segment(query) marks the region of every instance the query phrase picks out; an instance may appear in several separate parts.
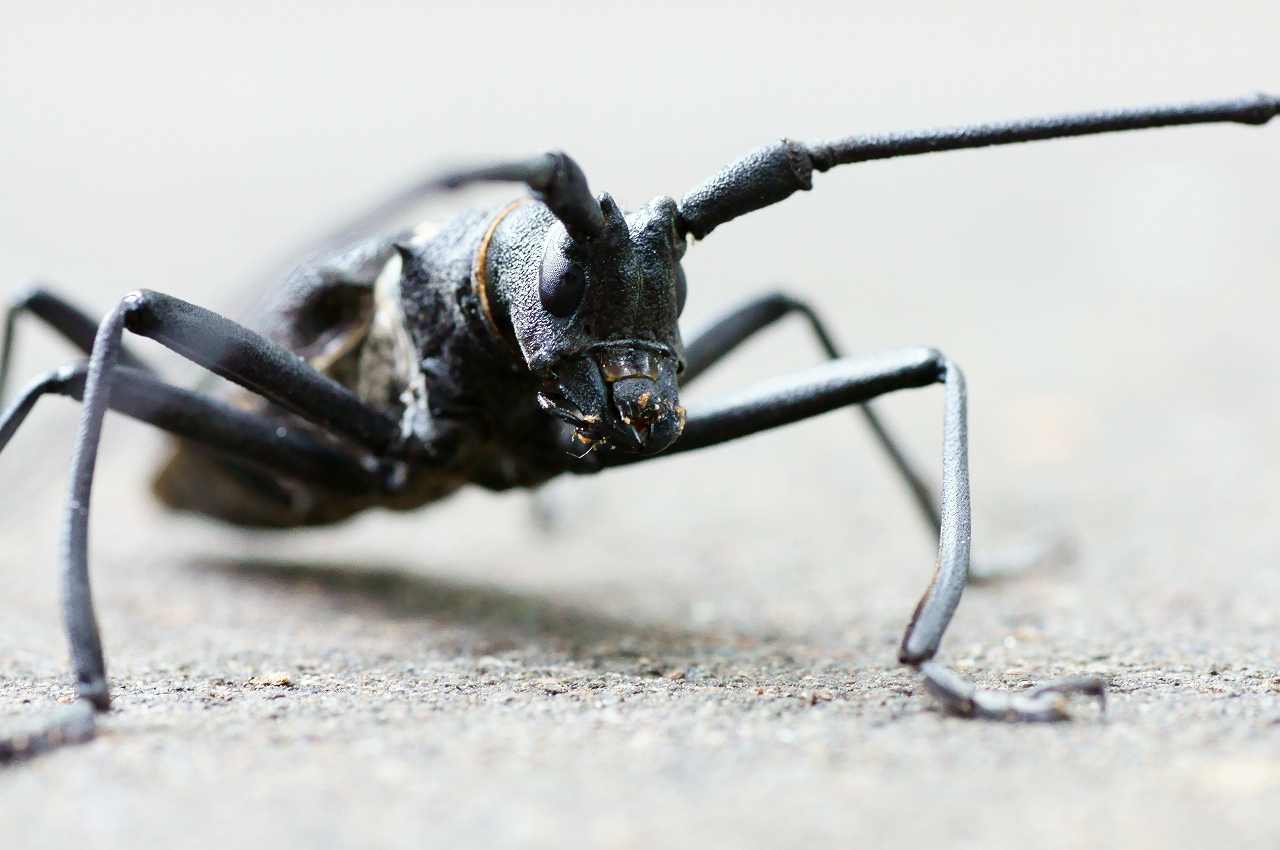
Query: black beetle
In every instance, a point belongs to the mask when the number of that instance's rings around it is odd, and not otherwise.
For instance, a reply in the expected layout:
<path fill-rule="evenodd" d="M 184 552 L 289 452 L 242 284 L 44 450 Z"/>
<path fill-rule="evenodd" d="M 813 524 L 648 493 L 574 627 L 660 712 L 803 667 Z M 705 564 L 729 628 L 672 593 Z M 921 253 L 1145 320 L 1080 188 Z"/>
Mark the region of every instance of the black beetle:
<path fill-rule="evenodd" d="M 740 307 L 685 344 L 677 326 L 688 286 L 680 263 L 690 238 L 702 239 L 723 223 L 811 188 L 813 172 L 863 160 L 1115 131 L 1211 122 L 1265 123 L 1280 111 L 1280 100 L 1259 95 L 1238 100 L 1098 113 L 816 143 L 773 142 L 738 159 L 676 201 L 662 196 L 627 214 L 606 194 L 593 196 L 577 163 L 559 151 L 428 180 L 395 197 L 359 223 L 383 222 L 432 194 L 478 182 L 523 182 L 533 195 L 497 209 L 466 210 L 435 227 L 364 239 L 338 238 L 303 265 L 259 309 L 254 330 L 171 296 L 147 290 L 130 293 L 100 323 L 43 289 L 27 293 L 9 311 L 0 366 L 0 388 L 8 369 L 15 317 L 35 314 L 83 350 L 89 360 L 33 380 L 0 418 L 1 449 L 42 394 L 55 393 L 83 400 L 64 529 L 63 600 L 80 701 L 41 732 L 0 740 L 0 756 L 10 758 L 92 735 L 93 713 L 110 707 L 109 687 L 89 587 L 87 555 L 88 504 L 101 426 L 109 408 L 177 435 L 177 449 L 154 482 L 165 504 L 248 526 L 291 527 L 335 522 L 369 507 L 416 508 L 472 483 L 493 489 L 534 486 L 565 472 L 582 473 L 717 444 L 843 407 L 858 404 L 941 539 L 936 572 L 907 629 L 899 653 L 953 713 L 1020 720 L 1061 720 L 1070 691 L 1103 696 L 1103 683 L 1093 677 L 1061 680 L 1016 695 L 982 691 L 931 662 L 970 574 L 965 381 L 958 367 L 930 348 L 909 348 L 844 359 L 809 306 L 783 295 L 766 296 Z M 832 360 L 799 373 L 763 381 L 685 410 L 678 390 L 757 331 L 794 311 L 805 314 Z M 866 403 L 880 394 L 937 383 L 946 385 L 941 510 Z M 124 330 L 152 339 L 245 390 L 233 403 L 170 385 L 121 345 Z"/>

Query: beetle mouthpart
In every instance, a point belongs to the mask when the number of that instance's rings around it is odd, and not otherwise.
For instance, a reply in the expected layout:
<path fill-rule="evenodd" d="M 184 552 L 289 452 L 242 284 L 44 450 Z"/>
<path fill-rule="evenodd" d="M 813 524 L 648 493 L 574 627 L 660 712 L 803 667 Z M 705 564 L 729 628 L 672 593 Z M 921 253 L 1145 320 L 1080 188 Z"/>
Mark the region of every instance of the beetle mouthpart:
<path fill-rule="evenodd" d="M 618 419 L 616 427 L 619 447 L 628 451 L 646 454 L 654 454 L 670 446 L 682 431 L 684 422 L 683 409 L 666 400 L 659 391 L 657 383 L 647 378 L 631 377 L 611 382 L 610 387 L 612 404 Z"/>
<path fill-rule="evenodd" d="M 549 389 L 545 389 L 537 394 L 537 400 L 540 407 L 554 417 L 574 427 L 573 437 L 577 447 L 583 450 L 577 456 L 584 457 L 592 450 L 604 442 L 599 426 L 599 417 L 585 415 L 563 396 Z"/>
<path fill-rule="evenodd" d="M 553 416 L 575 426 L 588 424 L 586 417 L 561 395 L 543 389 L 537 395 L 537 402 L 542 409 Z"/>
<path fill-rule="evenodd" d="M 545 375 L 537 400 L 545 413 L 575 428 L 572 452 L 609 447 L 632 454 L 652 455 L 664 450 L 678 438 L 684 427 L 684 410 L 678 405 L 678 387 L 675 376 L 676 359 L 660 357 L 638 346 L 610 345 L 563 361 Z"/>
<path fill-rule="evenodd" d="M 647 350 L 626 348 L 624 349 L 607 349 L 599 350 L 595 354 L 603 380 L 607 383 L 613 383 L 629 378 L 646 378 L 655 383 L 660 377 L 658 358 Z"/>

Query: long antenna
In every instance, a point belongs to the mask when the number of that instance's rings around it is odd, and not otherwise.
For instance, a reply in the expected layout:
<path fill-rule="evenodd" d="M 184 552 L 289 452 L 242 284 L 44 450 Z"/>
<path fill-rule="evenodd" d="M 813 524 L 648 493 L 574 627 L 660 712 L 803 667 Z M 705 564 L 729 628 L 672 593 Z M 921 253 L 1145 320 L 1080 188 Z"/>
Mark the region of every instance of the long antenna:
<path fill-rule="evenodd" d="M 1280 112 L 1280 99 L 1260 94 L 1244 98 L 1161 107 L 1113 110 L 902 133 L 854 136 L 839 140 L 811 142 L 805 145 L 815 170 L 825 171 L 836 165 L 919 154 L 1094 134 L 1171 126 L 1221 122 L 1262 125 Z"/>
<path fill-rule="evenodd" d="M 782 201 L 795 192 L 811 190 L 813 171 L 824 172 L 837 165 L 919 154 L 1112 132 L 1226 121 L 1261 126 L 1280 112 L 1280 99 L 1260 94 L 1239 99 L 1156 107 L 1105 111 L 903 133 L 855 136 L 839 140 L 801 143 L 786 138 L 761 147 L 730 163 L 685 194 L 679 205 L 678 230 L 701 240 L 719 225 L 745 214 Z"/>

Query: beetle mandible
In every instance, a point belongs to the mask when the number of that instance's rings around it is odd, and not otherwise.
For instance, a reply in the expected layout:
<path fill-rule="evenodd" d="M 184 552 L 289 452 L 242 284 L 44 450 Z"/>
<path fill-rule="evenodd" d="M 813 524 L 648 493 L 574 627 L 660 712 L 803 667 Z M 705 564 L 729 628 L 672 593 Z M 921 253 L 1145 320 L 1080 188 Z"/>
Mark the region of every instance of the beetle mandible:
<path fill-rule="evenodd" d="M 1117 131 L 1213 122 L 1264 124 L 1280 111 L 1280 100 L 1260 95 L 1234 100 L 1093 113 L 824 142 L 782 140 L 753 150 L 676 200 L 661 196 L 626 214 L 608 194 L 593 195 L 579 166 L 561 151 L 432 178 L 391 199 L 298 268 L 260 309 L 255 330 L 171 296 L 147 290 L 129 293 L 100 323 L 46 290 L 33 290 L 10 305 L 0 359 L 0 390 L 8 371 L 16 316 L 34 314 L 86 353 L 87 359 L 30 382 L 0 417 L 1 449 L 43 394 L 66 395 L 83 401 L 63 529 L 62 597 L 79 701 L 39 732 L 0 740 L 0 757 L 11 758 L 93 735 L 94 715 L 110 707 L 109 685 L 90 592 L 87 553 L 88 509 L 98 442 L 108 408 L 175 434 L 177 448 L 154 482 L 164 504 L 246 526 L 292 527 L 333 523 L 372 506 L 409 510 L 439 499 L 469 483 L 496 490 L 535 486 L 564 473 L 582 474 L 729 441 L 846 406 L 858 405 L 940 539 L 935 574 L 904 634 L 898 659 L 920 670 L 929 689 L 955 714 L 1021 720 L 1063 720 L 1068 693 L 1104 696 L 1104 684 L 1093 677 L 1061 679 L 1018 694 L 981 690 L 932 661 L 969 577 L 970 511 L 964 378 L 959 368 L 934 349 L 916 347 L 842 358 L 812 308 L 786 295 L 769 295 L 737 308 L 686 344 L 678 326 L 688 286 L 680 263 L 688 244 L 731 220 L 812 187 L 813 172 L 872 159 Z M 683 408 L 678 390 L 762 328 L 791 313 L 804 314 L 830 358 L 827 363 Z M 945 387 L 942 488 L 938 504 L 867 403 L 881 394 L 937 383 Z M 480 182 L 526 183 L 532 195 L 499 208 L 466 210 L 433 227 L 352 240 L 351 233 L 384 224 L 431 195 Z M 241 388 L 252 402 L 235 404 L 169 384 L 122 344 L 124 331 L 150 338 Z"/>

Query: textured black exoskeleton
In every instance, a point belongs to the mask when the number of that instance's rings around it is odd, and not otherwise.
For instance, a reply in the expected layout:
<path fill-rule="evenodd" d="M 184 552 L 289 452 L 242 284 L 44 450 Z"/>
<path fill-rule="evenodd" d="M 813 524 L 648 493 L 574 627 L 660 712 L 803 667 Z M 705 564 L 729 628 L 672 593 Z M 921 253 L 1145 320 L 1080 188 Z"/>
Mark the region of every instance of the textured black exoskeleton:
<path fill-rule="evenodd" d="M 62 570 L 63 606 L 80 699 L 64 717 L 36 733 L 0 740 L 0 760 L 92 735 L 94 712 L 110 707 L 108 680 L 90 593 L 87 557 L 88 504 L 102 422 L 109 408 L 177 435 L 176 451 L 156 479 L 155 490 L 165 504 L 246 526 L 288 527 L 332 523 L 372 506 L 413 509 L 471 483 L 495 490 L 534 486 L 562 473 L 585 473 L 716 444 L 856 404 L 908 484 L 940 543 L 936 572 L 903 637 L 899 660 L 922 670 L 927 686 L 956 714 L 1024 720 L 1062 719 L 1068 692 L 1103 695 L 1103 684 L 1092 678 L 1061 680 L 1018 695 L 981 691 L 932 662 L 969 574 L 970 516 L 964 379 L 958 367 L 932 348 L 908 348 L 843 358 L 811 308 L 782 294 L 744 304 L 686 343 L 677 327 L 687 288 L 681 261 L 690 238 L 703 239 L 723 223 L 811 188 L 814 172 L 865 160 L 1088 134 L 1206 122 L 1265 123 L 1280 111 L 1280 99 L 1258 96 L 1239 100 L 1101 113 L 816 143 L 781 140 L 752 151 L 676 200 L 662 196 L 627 214 L 606 194 L 592 195 L 582 170 L 563 152 L 456 173 L 419 184 L 372 212 L 296 271 L 258 312 L 253 330 L 177 298 L 152 291 L 131 292 L 99 323 L 43 289 L 25 295 L 9 311 L 0 364 L 0 388 L 8 370 L 14 320 L 22 312 L 39 317 L 88 354 L 88 360 L 33 380 L 0 418 L 1 449 L 42 394 L 55 393 L 83 400 L 65 521 Z M 763 327 L 793 312 L 805 316 L 831 360 L 803 372 L 764 381 L 685 409 L 678 390 Z M 945 386 L 941 510 L 866 403 L 880 394 L 937 383 Z M 499 208 L 467 210 L 437 226 L 361 239 L 434 193 L 484 181 L 524 182 L 533 195 Z M 173 386 L 121 345 L 125 330 L 152 339 L 244 389 L 236 403 Z"/>

